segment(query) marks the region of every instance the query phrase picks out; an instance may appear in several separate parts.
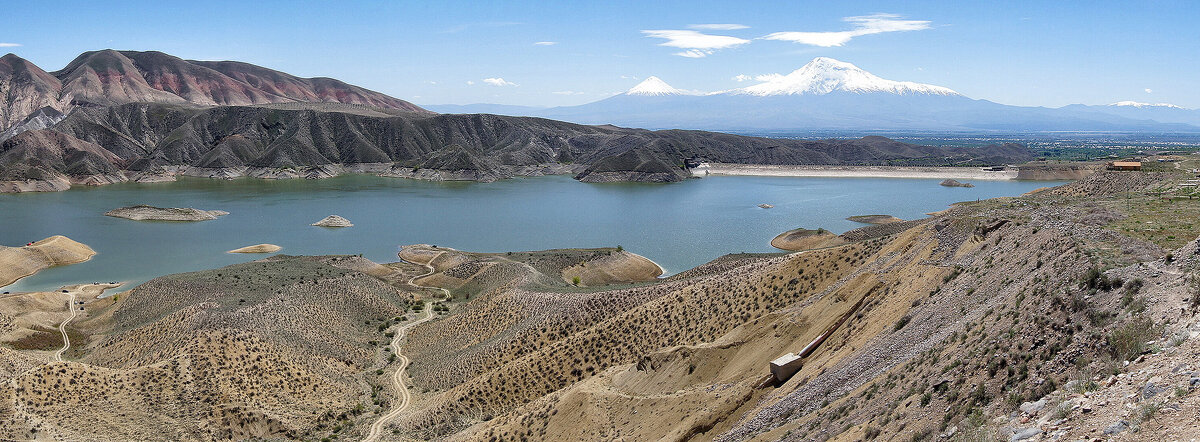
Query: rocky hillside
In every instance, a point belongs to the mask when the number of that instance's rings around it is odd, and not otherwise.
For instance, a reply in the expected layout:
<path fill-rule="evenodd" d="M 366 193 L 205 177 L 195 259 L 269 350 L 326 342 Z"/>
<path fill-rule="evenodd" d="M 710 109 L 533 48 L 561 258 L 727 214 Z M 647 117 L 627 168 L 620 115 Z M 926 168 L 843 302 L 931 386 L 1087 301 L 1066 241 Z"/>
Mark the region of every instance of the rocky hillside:
<path fill-rule="evenodd" d="M 86 305 L 89 315 L 72 325 L 70 363 L 42 363 L 21 373 L 9 374 L 0 387 L 0 439 L 143 440 L 314 439 L 357 421 L 379 395 L 375 370 L 388 364 L 385 330 L 401 320 L 412 298 L 370 274 L 387 275 L 387 269 L 357 257 L 279 257 L 220 269 L 161 277 L 109 299 L 111 306 Z"/>
<path fill-rule="evenodd" d="M 862 232 L 855 242 L 839 247 L 774 257 L 728 257 L 657 285 L 581 294 L 506 288 L 482 292 L 449 318 L 417 330 L 411 340 L 414 379 L 424 393 L 416 410 L 397 424 L 410 437 L 444 436 L 456 440 L 558 439 L 795 440 L 930 440 L 938 436 L 968 440 L 1024 440 L 1043 435 L 1085 437 L 1103 432 L 1152 431 L 1144 439 L 1179 438 L 1190 431 L 1155 421 L 1158 410 L 1192 410 L 1196 401 L 1189 378 L 1198 360 L 1186 349 L 1173 349 L 1189 339 L 1196 312 L 1193 289 L 1185 289 L 1195 266 L 1195 241 L 1172 253 L 1153 242 L 1127 236 L 1112 222 L 1124 218 L 1129 202 L 1160 194 L 1165 175 L 1105 173 L 1088 180 L 1124 188 L 1114 193 L 1072 197 L 1051 194 L 968 203 L 895 232 Z M 790 378 L 772 380 L 766 362 L 803 347 L 843 316 L 847 317 Z M 1179 356 L 1149 366 L 1160 374 L 1125 373 L 1123 360 L 1158 361 L 1145 353 L 1160 351 Z M 1088 400 L 1100 382 L 1126 387 Z M 1122 396 L 1133 385 L 1142 394 Z M 1072 428 L 1074 420 L 1087 423 L 1088 428 Z M 1092 182 L 1069 186 L 1088 189 Z"/>
<path fill-rule="evenodd" d="M 404 177 L 490 181 L 520 175 L 575 173 L 583 181 L 677 181 L 686 178 L 685 159 L 700 158 L 713 161 L 766 164 L 931 165 L 978 165 L 1023 162 L 1033 157 L 1027 147 L 1007 145 L 972 148 L 952 148 L 912 145 L 876 136 L 853 140 L 812 141 L 762 138 L 696 131 L 652 131 L 604 126 L 587 126 L 535 118 L 488 115 L 455 115 L 389 114 L 348 110 L 341 104 L 306 103 L 302 106 L 224 106 L 204 108 L 174 104 L 135 103 L 116 106 L 79 108 L 48 129 L 26 131 L 0 144 L 0 180 L 12 182 L 58 179 L 78 182 L 100 174 L 100 182 L 167 176 L 180 173 L 199 176 L 322 177 L 350 170 Z"/>
<path fill-rule="evenodd" d="M 65 113 L 76 106 L 106 106 L 137 102 L 188 104 L 203 106 L 306 102 L 335 102 L 415 112 L 426 112 L 419 107 L 405 101 L 329 78 L 302 78 L 247 63 L 228 61 L 202 61 L 186 60 L 156 51 L 118 51 L 108 49 L 82 53 L 60 71 L 48 72 L 14 54 L 6 54 L 0 62 L 0 129 L 6 129 L 43 108 L 50 108 Z"/>

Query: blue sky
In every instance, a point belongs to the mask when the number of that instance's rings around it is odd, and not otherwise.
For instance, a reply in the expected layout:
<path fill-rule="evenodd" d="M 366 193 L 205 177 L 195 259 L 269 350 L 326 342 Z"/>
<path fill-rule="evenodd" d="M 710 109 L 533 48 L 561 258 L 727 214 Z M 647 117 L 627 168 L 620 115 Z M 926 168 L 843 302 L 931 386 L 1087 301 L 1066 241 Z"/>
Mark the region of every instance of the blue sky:
<path fill-rule="evenodd" d="M 971 97 L 1018 105 L 1059 106 L 1072 103 L 1101 104 L 1124 100 L 1170 103 L 1200 109 L 1200 1 L 994 1 L 831 2 L 827 1 L 575 2 L 510 1 L 476 2 L 170 2 L 18 2 L 5 0 L 0 52 L 13 52 L 50 71 L 61 68 L 82 51 L 106 48 L 162 51 L 185 58 L 240 60 L 303 76 L 329 76 L 422 104 L 496 103 L 530 105 L 560 105 L 590 102 L 627 89 L 648 75 L 656 75 L 678 88 L 711 92 L 750 85 L 735 77 L 791 72 L 818 55 L 850 62 L 884 78 L 947 86 Z"/>

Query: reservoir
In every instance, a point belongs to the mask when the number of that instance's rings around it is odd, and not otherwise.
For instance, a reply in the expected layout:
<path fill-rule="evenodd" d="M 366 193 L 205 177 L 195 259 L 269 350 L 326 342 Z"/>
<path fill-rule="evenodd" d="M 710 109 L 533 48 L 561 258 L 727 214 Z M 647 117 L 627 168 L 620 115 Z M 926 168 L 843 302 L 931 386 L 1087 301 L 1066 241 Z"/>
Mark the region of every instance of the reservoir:
<path fill-rule="evenodd" d="M 9 291 L 49 290 L 73 283 L 119 281 L 135 284 L 167 274 L 212 268 L 259 259 L 268 255 L 230 254 L 225 251 L 266 242 L 284 247 L 279 253 L 296 255 L 358 254 L 380 263 L 394 262 L 400 245 L 424 243 L 470 251 L 488 252 L 620 246 L 660 263 L 668 274 L 678 273 L 729 253 L 779 251 L 768 244 L 775 235 L 796 227 L 822 228 L 839 233 L 865 225 L 843 219 L 852 215 L 885 214 L 913 220 L 957 202 L 1011 196 L 1062 182 L 1010 181 L 974 181 L 974 188 L 942 187 L 937 179 L 717 176 L 668 184 L 632 183 L 582 183 L 565 176 L 508 179 L 491 183 L 465 182 L 434 182 L 350 174 L 324 180 L 218 180 L 182 177 L 178 182 L 145 184 L 125 183 L 46 193 L 0 194 L 0 245 L 17 246 L 59 234 L 91 246 L 98 253 L 89 262 L 48 269 L 3 288 Z M 229 211 L 229 215 L 203 222 L 145 222 L 104 216 L 107 210 L 138 204 Z M 336 229 L 309 226 L 332 213 L 353 221 L 354 227 Z"/>

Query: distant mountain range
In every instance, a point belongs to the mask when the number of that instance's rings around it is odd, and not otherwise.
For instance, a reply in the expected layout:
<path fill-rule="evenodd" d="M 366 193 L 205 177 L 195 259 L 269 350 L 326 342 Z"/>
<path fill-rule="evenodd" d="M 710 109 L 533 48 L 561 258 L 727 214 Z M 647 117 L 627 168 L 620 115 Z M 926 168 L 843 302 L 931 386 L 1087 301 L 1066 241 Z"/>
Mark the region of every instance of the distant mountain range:
<path fill-rule="evenodd" d="M 883 79 L 848 63 L 820 56 L 790 74 L 770 76 L 760 83 L 748 87 L 709 93 L 690 92 L 673 87 L 657 77 L 649 77 L 625 93 L 584 105 L 546 108 L 487 105 L 446 106 L 426 105 L 427 109 L 439 112 L 468 113 L 486 111 L 559 119 L 585 124 L 608 124 L 655 129 L 670 128 L 747 131 L 835 130 L 1032 131 L 1117 131 L 1200 132 L 1200 112 L 1167 105 L 1122 102 L 1106 106 L 1073 105 L 1057 108 L 1011 106 L 967 97 L 951 89 L 932 85 Z"/>
<path fill-rule="evenodd" d="M 83 53 L 62 70 L 47 72 L 13 54 L 0 57 L 0 191 L 61 190 L 73 184 L 103 184 L 128 180 L 149 181 L 173 180 L 176 175 L 216 177 L 317 178 L 353 171 L 412 178 L 491 181 L 513 176 L 572 173 L 581 181 L 679 181 L 689 176 L 685 162 L 696 159 L 732 163 L 862 165 L 991 165 L 1023 162 L 1034 158 L 1028 147 L 1013 145 L 954 148 L 913 145 L 881 137 L 814 141 L 752 137 L 691 130 L 652 131 L 603 125 L 584 125 L 546 119 L 492 115 L 435 114 L 408 102 L 329 78 L 302 78 L 241 62 L 188 61 L 164 53 L 107 50 Z M 703 100 L 712 98 L 674 89 L 657 79 L 649 79 L 626 95 L 601 102 L 600 107 L 621 105 L 620 100 L 650 100 L 662 104 L 661 115 L 671 115 L 679 100 Z M 850 76 L 839 87 L 956 98 L 957 94 L 942 88 Z M 799 94 L 827 86 L 791 76 L 779 80 L 779 90 Z M 733 99 L 760 100 L 767 89 L 760 87 L 727 95 Z M 652 115 L 631 111 L 634 118 Z"/>

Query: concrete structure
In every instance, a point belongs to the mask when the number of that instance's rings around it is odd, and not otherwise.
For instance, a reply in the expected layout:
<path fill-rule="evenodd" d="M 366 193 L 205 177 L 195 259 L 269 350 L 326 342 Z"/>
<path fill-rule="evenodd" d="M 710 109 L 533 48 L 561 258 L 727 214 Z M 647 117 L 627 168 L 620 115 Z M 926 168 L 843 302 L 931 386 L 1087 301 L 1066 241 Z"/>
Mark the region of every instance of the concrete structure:
<path fill-rule="evenodd" d="M 852 306 L 839 319 L 802 349 L 799 354 L 788 353 L 770 362 L 770 370 L 777 383 L 781 383 L 786 381 L 798 371 L 802 366 L 803 359 L 809 356 L 831 335 L 862 306 L 867 296 L 863 296 Z"/>
<path fill-rule="evenodd" d="M 770 362 L 770 371 L 777 382 L 784 382 L 800 370 L 803 364 L 803 358 L 799 355 L 792 353 L 788 353 Z"/>

